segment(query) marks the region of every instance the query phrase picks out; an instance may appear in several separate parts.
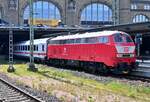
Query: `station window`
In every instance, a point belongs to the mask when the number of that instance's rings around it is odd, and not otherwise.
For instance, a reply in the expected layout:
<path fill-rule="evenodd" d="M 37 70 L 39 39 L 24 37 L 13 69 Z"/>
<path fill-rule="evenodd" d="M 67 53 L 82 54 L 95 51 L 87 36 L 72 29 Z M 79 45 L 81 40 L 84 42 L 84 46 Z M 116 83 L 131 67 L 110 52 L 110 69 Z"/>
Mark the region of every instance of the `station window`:
<path fill-rule="evenodd" d="M 131 4 L 131 10 L 136 10 L 137 8 L 137 4 Z"/>
<path fill-rule="evenodd" d="M 150 4 L 145 4 L 144 6 L 144 10 L 150 10 Z"/>

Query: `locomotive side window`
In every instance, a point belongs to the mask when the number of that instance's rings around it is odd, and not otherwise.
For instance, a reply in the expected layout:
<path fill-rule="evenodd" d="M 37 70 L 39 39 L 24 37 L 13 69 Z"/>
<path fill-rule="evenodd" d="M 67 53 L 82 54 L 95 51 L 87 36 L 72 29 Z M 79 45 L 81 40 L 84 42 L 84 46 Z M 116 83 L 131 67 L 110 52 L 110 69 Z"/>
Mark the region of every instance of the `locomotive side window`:
<path fill-rule="evenodd" d="M 69 41 L 68 39 L 66 43 L 69 44 L 73 44 L 74 43 L 74 39 L 69 39 Z"/>
<path fill-rule="evenodd" d="M 86 43 L 86 38 L 81 38 L 80 43 Z"/>
<path fill-rule="evenodd" d="M 105 37 L 99 37 L 99 43 L 108 43 L 109 41 L 107 36 L 103 36 Z"/>
<path fill-rule="evenodd" d="M 59 44 L 67 44 L 67 40 L 61 40 Z"/>
<path fill-rule="evenodd" d="M 76 39 L 76 42 L 74 43 L 81 43 L 81 39 Z"/>

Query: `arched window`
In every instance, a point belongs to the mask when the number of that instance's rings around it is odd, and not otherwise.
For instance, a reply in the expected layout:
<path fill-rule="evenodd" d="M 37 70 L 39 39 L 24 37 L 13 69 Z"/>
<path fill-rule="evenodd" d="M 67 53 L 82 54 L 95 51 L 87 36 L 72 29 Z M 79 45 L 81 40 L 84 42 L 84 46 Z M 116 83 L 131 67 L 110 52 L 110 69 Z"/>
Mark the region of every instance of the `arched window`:
<path fill-rule="evenodd" d="M 2 19 L 3 15 L 2 11 L 2 7 L 0 7 L 0 19 Z"/>
<path fill-rule="evenodd" d="M 42 1 L 36 1 L 38 2 L 34 2 L 33 5 L 34 14 L 33 15 L 34 19 L 47 20 L 61 20 L 60 12 L 58 8 L 53 3 Z M 30 13 L 29 12 L 29 6 L 28 5 L 25 9 L 24 14 L 23 18 L 24 16 L 24 21 L 28 20 L 29 18 Z"/>
<path fill-rule="evenodd" d="M 81 17 L 81 22 L 82 24 L 85 23 L 89 22 L 94 23 L 94 22 L 101 23 L 112 22 L 112 9 L 110 8 L 106 5 L 98 3 L 93 3 L 89 5 L 88 5 L 82 10 Z"/>
<path fill-rule="evenodd" d="M 145 22 L 149 21 L 148 17 L 144 15 L 140 14 L 135 16 L 134 15 L 133 22 L 133 23 L 144 22 Z"/>

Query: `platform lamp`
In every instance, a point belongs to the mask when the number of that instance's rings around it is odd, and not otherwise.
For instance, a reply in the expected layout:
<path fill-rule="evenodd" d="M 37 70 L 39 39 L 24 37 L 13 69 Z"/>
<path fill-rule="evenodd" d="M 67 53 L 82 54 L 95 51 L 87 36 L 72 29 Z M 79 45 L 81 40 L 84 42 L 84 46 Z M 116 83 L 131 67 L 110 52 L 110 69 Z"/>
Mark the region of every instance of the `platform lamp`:
<path fill-rule="evenodd" d="M 39 70 L 35 67 L 34 60 L 34 55 L 33 57 L 34 49 L 34 34 L 33 21 L 33 0 L 29 0 L 29 5 L 30 19 L 30 27 L 29 25 L 30 29 L 30 61 L 28 70 L 36 72 L 37 71 Z"/>

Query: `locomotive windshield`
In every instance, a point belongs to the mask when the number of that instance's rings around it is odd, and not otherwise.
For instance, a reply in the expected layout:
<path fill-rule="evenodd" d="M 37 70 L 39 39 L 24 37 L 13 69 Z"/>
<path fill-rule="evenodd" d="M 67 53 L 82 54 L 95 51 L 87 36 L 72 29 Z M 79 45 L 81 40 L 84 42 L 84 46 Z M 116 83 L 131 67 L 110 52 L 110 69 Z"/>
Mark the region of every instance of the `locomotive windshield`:
<path fill-rule="evenodd" d="M 114 41 L 118 43 L 127 42 L 133 42 L 130 36 L 126 34 L 122 34 L 118 33 L 119 34 L 115 34 L 114 37 Z"/>

